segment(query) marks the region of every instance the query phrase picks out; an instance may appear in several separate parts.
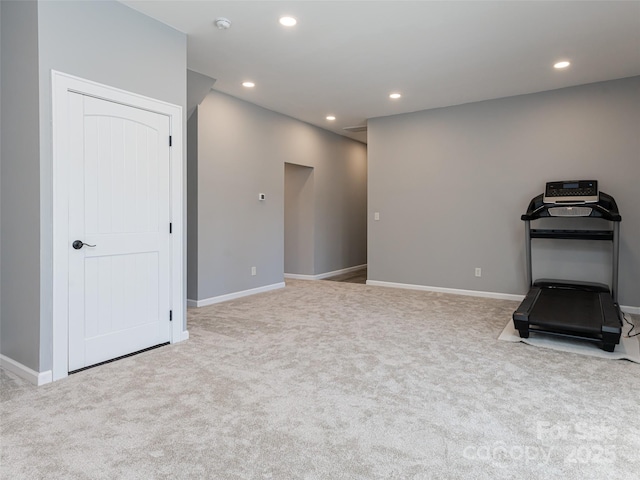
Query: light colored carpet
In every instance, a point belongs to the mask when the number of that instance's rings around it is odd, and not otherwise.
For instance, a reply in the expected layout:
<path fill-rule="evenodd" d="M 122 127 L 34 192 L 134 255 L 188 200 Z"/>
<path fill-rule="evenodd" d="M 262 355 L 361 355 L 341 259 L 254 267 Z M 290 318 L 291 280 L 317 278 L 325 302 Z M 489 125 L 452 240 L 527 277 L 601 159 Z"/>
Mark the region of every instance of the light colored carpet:
<path fill-rule="evenodd" d="M 640 468 L 639 365 L 625 361 L 612 361 L 496 340 L 518 303 L 514 302 L 334 282 L 291 280 L 284 289 L 189 311 L 190 340 L 78 373 L 65 380 L 37 388 L 2 370 L 0 478 L 7 479 L 451 479 L 637 479 Z"/>
<path fill-rule="evenodd" d="M 585 355 L 614 360 L 628 360 L 636 363 L 640 363 L 640 343 L 637 336 L 630 338 L 625 336 L 629 331 L 631 327 L 626 322 L 623 327 L 623 334 L 620 339 L 620 343 L 615 348 L 613 352 L 607 352 L 603 350 L 595 343 L 587 341 L 560 337 L 551 335 L 531 334 L 529 338 L 521 338 L 517 330 L 513 325 L 513 321 L 509 321 L 498 338 L 501 340 L 513 342 L 522 342 L 532 346 L 548 348 L 560 351 L 569 352 Z M 629 321 L 631 317 L 627 314 Z"/>

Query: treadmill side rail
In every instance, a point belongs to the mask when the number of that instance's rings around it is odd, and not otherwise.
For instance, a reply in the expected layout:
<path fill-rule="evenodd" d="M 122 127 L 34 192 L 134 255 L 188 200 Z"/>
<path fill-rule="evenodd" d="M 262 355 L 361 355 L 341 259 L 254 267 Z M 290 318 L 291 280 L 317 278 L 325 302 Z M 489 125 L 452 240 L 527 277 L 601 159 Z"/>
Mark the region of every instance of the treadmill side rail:
<path fill-rule="evenodd" d="M 602 323 L 602 334 L 604 343 L 609 343 L 618 344 L 622 331 L 623 324 L 621 319 L 622 315 L 618 305 L 613 302 L 611 296 L 607 294 L 601 293 L 600 296 L 600 300 L 602 311 L 603 322 Z"/>
<path fill-rule="evenodd" d="M 529 338 L 529 318 L 532 310 L 541 292 L 541 288 L 534 286 L 529 291 L 524 299 L 518 308 L 513 314 L 512 318 L 513 318 L 515 328 L 518 330 L 521 338 Z"/>

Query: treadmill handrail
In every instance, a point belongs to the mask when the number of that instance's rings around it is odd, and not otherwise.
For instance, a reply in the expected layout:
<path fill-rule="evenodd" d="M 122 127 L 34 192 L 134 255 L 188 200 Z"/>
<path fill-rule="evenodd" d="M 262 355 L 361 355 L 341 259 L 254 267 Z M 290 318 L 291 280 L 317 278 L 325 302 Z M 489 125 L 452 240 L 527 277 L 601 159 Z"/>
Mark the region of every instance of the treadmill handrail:
<path fill-rule="evenodd" d="M 530 229 L 530 238 L 547 239 L 565 239 L 588 240 L 605 240 L 609 241 L 613 240 L 614 232 L 613 230 L 579 230 L 557 229 Z"/>
<path fill-rule="evenodd" d="M 582 206 L 591 208 L 591 214 L 587 217 L 581 218 L 599 218 L 615 222 L 621 222 L 621 217 L 615 199 L 611 196 L 601 191 L 600 190 L 598 202 L 585 204 L 580 202 L 576 203 L 564 203 L 560 205 L 556 204 L 546 204 L 543 200 L 544 195 L 541 194 L 533 198 L 530 202 L 526 213 L 521 216 L 521 220 L 525 221 L 530 220 L 535 220 L 541 218 L 564 218 L 562 217 L 554 217 L 549 213 L 549 209 L 561 206 Z"/>

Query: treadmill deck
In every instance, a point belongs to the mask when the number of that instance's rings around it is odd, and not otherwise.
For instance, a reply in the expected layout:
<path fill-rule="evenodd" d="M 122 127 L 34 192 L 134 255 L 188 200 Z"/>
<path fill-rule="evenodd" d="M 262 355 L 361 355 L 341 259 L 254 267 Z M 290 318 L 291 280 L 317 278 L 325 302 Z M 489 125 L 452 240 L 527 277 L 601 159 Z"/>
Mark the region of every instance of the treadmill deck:
<path fill-rule="evenodd" d="M 619 308 L 608 291 L 594 284 L 571 285 L 565 282 L 555 283 L 544 281 L 534 284 L 525 298 L 513 315 L 514 325 L 522 338 L 528 338 L 530 333 L 553 334 L 599 342 L 605 351 L 612 351 L 619 342 L 622 330 L 622 318 Z"/>
<path fill-rule="evenodd" d="M 603 321 L 600 296 L 599 292 L 580 291 L 554 288 L 543 288 L 529 317 L 529 324 L 552 330 L 572 331 L 577 333 L 600 334 Z"/>

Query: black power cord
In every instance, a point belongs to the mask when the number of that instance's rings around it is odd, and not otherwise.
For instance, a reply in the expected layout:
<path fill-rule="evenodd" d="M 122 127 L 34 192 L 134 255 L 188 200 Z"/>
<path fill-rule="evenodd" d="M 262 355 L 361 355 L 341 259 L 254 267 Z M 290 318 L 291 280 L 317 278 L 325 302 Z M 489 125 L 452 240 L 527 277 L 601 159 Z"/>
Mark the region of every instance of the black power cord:
<path fill-rule="evenodd" d="M 627 324 L 629 324 L 631 327 L 629 331 L 626 336 L 628 338 L 636 337 L 636 336 L 640 335 L 640 332 L 637 332 L 633 334 L 632 333 L 636 326 L 636 325 L 629 321 L 626 314 L 623 314 L 623 317 Z"/>

